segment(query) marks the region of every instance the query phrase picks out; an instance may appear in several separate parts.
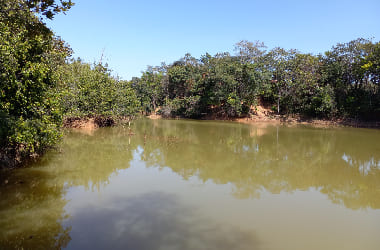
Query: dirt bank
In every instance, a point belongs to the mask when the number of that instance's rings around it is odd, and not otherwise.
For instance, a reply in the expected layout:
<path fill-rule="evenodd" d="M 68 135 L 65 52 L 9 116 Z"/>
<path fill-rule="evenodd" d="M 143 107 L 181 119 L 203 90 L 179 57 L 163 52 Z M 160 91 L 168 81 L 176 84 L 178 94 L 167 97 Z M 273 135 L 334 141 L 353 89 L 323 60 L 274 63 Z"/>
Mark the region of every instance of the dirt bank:
<path fill-rule="evenodd" d="M 153 119 L 153 120 L 157 119 L 161 119 L 164 118 L 160 115 L 156 114 L 149 114 L 151 115 L 147 116 L 149 119 Z"/>
<path fill-rule="evenodd" d="M 111 117 L 101 116 L 96 116 L 94 117 L 66 117 L 63 122 L 63 127 L 67 128 L 80 129 L 78 130 L 92 131 L 100 127 L 107 127 L 114 126 L 116 123 L 115 119 Z"/>
<path fill-rule="evenodd" d="M 307 125 L 311 125 L 315 127 L 332 127 L 347 126 L 351 127 L 370 128 L 380 128 L 380 122 L 369 122 L 361 121 L 350 119 L 335 119 L 331 120 L 317 119 L 297 117 L 292 116 L 292 117 L 285 116 L 267 117 L 257 117 L 253 116 L 251 117 L 237 118 L 232 120 L 241 123 L 252 124 L 264 122 L 267 123 L 275 123 L 293 125 L 302 124 Z"/>
<path fill-rule="evenodd" d="M 344 119 L 340 118 L 334 119 L 317 119 L 304 117 L 297 115 L 276 115 L 272 110 L 267 107 L 259 105 L 255 107 L 251 107 L 251 115 L 249 116 L 237 118 L 231 118 L 218 116 L 214 114 L 209 114 L 204 116 L 199 119 L 202 120 L 226 120 L 233 121 L 241 123 L 250 124 L 267 123 L 280 124 L 295 125 L 299 124 L 310 125 L 316 127 L 332 127 L 347 126 L 351 127 L 372 128 L 380 128 L 380 121 L 375 121 L 371 122 L 363 121 L 352 119 Z M 152 114 L 146 117 L 153 119 L 161 119 L 163 116 Z"/>

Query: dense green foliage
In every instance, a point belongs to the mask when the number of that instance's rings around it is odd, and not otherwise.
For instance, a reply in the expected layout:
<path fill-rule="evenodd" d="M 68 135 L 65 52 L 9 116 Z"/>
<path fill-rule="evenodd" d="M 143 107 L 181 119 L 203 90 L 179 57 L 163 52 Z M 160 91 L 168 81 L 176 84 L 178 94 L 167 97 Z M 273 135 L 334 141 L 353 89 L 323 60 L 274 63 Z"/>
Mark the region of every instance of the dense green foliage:
<path fill-rule="evenodd" d="M 46 148 L 54 145 L 61 136 L 62 117 L 79 116 L 124 116 L 136 114 L 139 104 L 134 91 L 128 81 L 122 81 L 111 75 L 111 71 L 105 66 L 100 63 L 92 66 L 79 60 L 68 60 L 72 50 L 46 26 L 43 21 L 45 17 L 51 19 L 58 13 L 67 11 L 74 4 L 70 1 L 38 0 L 0 0 L 0 122 L 0 165 L 13 165 L 19 163 L 25 158 L 41 153 Z"/>
<path fill-rule="evenodd" d="M 110 70 L 104 65 L 100 64 L 96 64 L 92 67 L 89 63 L 85 63 L 79 60 L 73 60 L 65 65 L 60 69 L 61 80 L 56 92 L 60 94 L 60 103 L 65 116 L 77 117 L 101 115 L 104 116 L 126 116 L 135 114 L 138 110 L 139 104 L 134 91 L 130 86 L 129 82 L 120 80 L 112 76 Z"/>
<path fill-rule="evenodd" d="M 231 55 L 227 53 L 220 53 L 213 56 L 207 54 L 197 59 L 188 54 L 183 58 L 168 66 L 150 67 L 143 74 L 141 78 L 135 78 L 131 81 L 145 112 L 158 111 L 157 107 L 161 106 L 160 112 L 165 116 L 198 117 L 211 114 L 223 117 L 235 117 L 254 113 L 255 107 L 260 100 L 272 105 L 274 111 L 279 114 L 299 114 L 311 117 L 341 117 L 361 119 L 380 119 L 379 64 L 379 44 L 365 39 L 358 39 L 347 43 L 337 45 L 323 55 L 316 56 L 299 52 L 295 50 L 287 50 L 280 48 L 275 48 L 267 52 L 263 43 L 242 41 L 235 45 L 236 55 Z"/>
<path fill-rule="evenodd" d="M 65 62 L 65 58 L 69 55 L 70 51 L 60 39 L 56 38 L 53 34 L 34 13 L 39 13 L 49 18 L 53 17 L 55 13 L 67 10 L 72 4 L 61 0 L 61 5 L 54 4 L 54 1 L 44 1 L 0 0 L 0 114 L 1 118 L 0 127 L 0 141 L 1 145 L 0 152 L 0 160 L 6 160 L 8 154 L 20 158 L 24 156 L 39 152 L 48 146 L 53 145 L 60 136 L 59 129 L 61 121 L 57 100 L 54 92 L 50 91 L 56 84 L 58 79 L 55 73 L 56 69 Z"/>

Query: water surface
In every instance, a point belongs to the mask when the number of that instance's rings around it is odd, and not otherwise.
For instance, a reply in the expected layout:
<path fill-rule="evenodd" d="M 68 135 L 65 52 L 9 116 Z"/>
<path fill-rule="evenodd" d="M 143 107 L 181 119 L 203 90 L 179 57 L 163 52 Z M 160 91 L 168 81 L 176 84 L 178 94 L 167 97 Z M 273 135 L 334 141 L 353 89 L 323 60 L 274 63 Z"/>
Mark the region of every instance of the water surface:
<path fill-rule="evenodd" d="M 248 125 L 224 122 L 172 120 L 137 120 L 130 128 L 106 128 L 87 133 L 67 131 L 63 141 L 57 150 L 50 152 L 38 162 L 27 168 L 0 172 L 0 249 L 57 249 L 231 249 L 380 249 L 380 130 L 345 128 L 326 129 L 298 126 L 289 127 L 264 124 Z"/>

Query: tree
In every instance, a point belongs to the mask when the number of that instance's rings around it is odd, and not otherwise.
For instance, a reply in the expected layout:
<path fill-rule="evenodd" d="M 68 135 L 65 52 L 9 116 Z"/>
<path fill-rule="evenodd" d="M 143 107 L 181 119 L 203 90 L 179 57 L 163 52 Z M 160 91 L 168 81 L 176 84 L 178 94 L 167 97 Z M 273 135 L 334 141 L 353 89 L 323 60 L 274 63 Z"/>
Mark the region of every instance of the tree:
<path fill-rule="evenodd" d="M 211 114 L 223 117 L 234 117 L 248 114 L 252 106 L 257 104 L 258 100 L 262 100 L 273 105 L 272 109 L 279 114 L 297 114 L 323 118 L 344 115 L 349 117 L 368 118 L 375 117 L 380 113 L 379 74 L 379 45 L 364 39 L 358 39 L 345 44 L 339 44 L 324 55 L 302 54 L 296 50 L 287 50 L 278 47 L 266 52 L 264 44 L 260 42 L 241 41 L 235 45 L 236 55 L 232 56 L 227 52 L 212 56 L 208 53 L 197 59 L 188 54 L 179 60 L 164 68 L 151 68 L 144 72 L 141 79 L 134 79 L 133 84 L 142 103 L 151 109 L 163 104 L 166 116 L 172 115 L 197 118 L 202 115 Z"/>
<path fill-rule="evenodd" d="M 58 4 L 51 0 L 41 1 L 7 0 L 0 0 L 0 7 L 0 114 L 1 118 L 0 127 L 0 162 L 7 165 L 18 162 L 23 158 L 42 151 L 55 143 L 60 136 L 59 129 L 62 116 L 54 92 L 50 91 L 56 85 L 58 78 L 55 70 L 66 61 L 64 60 L 71 52 L 67 45 L 60 39 L 54 36 L 52 31 L 46 27 L 37 14 L 52 18 L 56 13 L 68 10 L 72 5 L 71 1 L 62 1 Z"/>
<path fill-rule="evenodd" d="M 54 15 L 61 12 L 65 13 L 67 11 L 75 4 L 70 0 L 69 1 L 59 0 L 59 4 L 58 2 L 57 4 L 55 0 L 28 0 L 26 1 L 22 1 L 20 2 L 25 2 L 26 6 L 34 12 L 42 15 L 50 19 L 53 19 Z"/>
<path fill-rule="evenodd" d="M 374 83 L 376 79 L 369 69 L 366 59 L 369 59 L 371 54 L 376 53 L 374 44 L 369 40 L 360 38 L 346 43 L 340 43 L 333 47 L 330 51 L 326 52 L 323 58 L 321 67 L 324 84 L 329 84 L 334 88 L 338 111 L 342 115 L 358 118 L 370 118 L 376 107 L 373 102 L 376 97 L 378 89 Z"/>
<path fill-rule="evenodd" d="M 290 72 L 291 66 L 291 61 L 297 52 L 298 51 L 292 50 L 287 51 L 278 47 L 271 50 L 265 57 L 265 61 L 266 69 L 271 72 L 272 78 L 263 88 L 267 88 L 266 89 L 264 96 L 270 100 L 276 100 L 277 108 L 277 113 L 280 114 L 280 109 L 281 103 L 286 99 L 289 94 L 290 89 L 292 84 Z"/>
<path fill-rule="evenodd" d="M 264 43 L 259 41 L 251 42 L 250 42 L 246 40 L 243 40 L 235 44 L 235 50 L 240 58 L 240 62 L 244 64 L 249 63 L 253 63 L 255 62 L 264 55 L 266 51 L 265 49 L 267 48 L 264 44 Z"/>
<path fill-rule="evenodd" d="M 380 85 L 380 42 L 374 44 L 372 49 L 370 53 L 366 56 L 363 62 L 364 63 L 361 67 L 368 72 L 370 80 L 372 83 L 378 86 Z"/>
<path fill-rule="evenodd" d="M 80 117 L 101 115 L 102 116 L 123 116 L 134 115 L 137 111 L 139 104 L 136 95 L 129 82 L 120 80 L 111 75 L 111 70 L 109 70 L 107 65 L 97 64 L 92 65 L 85 63 L 80 59 L 72 61 L 61 68 L 61 72 L 62 78 L 56 92 L 60 93 L 60 102 L 65 116 Z"/>

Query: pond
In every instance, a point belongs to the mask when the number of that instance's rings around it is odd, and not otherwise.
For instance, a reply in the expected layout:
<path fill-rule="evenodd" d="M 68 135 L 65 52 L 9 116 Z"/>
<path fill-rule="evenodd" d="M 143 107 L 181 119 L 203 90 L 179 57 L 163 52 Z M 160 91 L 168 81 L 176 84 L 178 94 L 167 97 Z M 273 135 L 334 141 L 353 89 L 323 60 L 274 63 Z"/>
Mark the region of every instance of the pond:
<path fill-rule="evenodd" d="M 103 128 L 87 133 L 68 130 L 58 148 L 49 152 L 39 161 L 26 168 L 0 172 L 0 249 L 229 249 L 380 249 L 380 130 L 349 128 L 316 128 L 305 126 L 289 126 L 265 124 L 247 125 L 229 122 L 178 120 L 152 120 L 142 119 L 134 121 L 130 127 Z"/>

